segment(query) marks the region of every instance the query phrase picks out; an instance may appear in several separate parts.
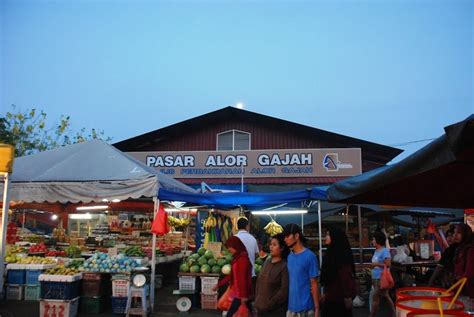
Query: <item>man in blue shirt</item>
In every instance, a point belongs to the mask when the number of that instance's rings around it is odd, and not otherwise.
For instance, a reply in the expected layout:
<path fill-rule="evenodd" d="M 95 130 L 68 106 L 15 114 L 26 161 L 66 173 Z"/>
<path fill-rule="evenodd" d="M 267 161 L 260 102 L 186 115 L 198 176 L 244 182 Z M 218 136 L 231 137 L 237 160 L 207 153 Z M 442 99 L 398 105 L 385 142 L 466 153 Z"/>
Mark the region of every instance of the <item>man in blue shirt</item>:
<path fill-rule="evenodd" d="M 287 260 L 288 264 L 289 280 L 289 296 L 287 317 L 318 317 L 320 312 L 319 303 L 319 291 L 317 279 L 319 275 L 319 265 L 315 254 L 304 246 L 306 239 L 303 234 L 301 228 L 296 224 L 289 224 L 284 228 L 285 242 L 291 250 Z"/>

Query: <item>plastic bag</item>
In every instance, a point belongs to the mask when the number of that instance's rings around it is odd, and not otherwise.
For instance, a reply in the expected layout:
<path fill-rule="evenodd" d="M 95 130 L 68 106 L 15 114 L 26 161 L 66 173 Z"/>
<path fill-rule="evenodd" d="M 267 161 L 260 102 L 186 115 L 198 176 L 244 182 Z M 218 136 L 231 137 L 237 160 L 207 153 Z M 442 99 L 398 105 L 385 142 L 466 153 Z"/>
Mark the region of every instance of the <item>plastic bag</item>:
<path fill-rule="evenodd" d="M 408 261 L 409 251 L 407 246 L 405 245 L 401 245 L 403 246 L 399 246 L 395 249 L 397 249 L 396 255 L 393 258 L 393 262 L 402 263 L 407 263 Z"/>
<path fill-rule="evenodd" d="M 380 284 L 380 288 L 383 289 L 389 289 L 393 288 L 395 284 L 392 276 L 389 269 L 386 265 L 384 265 L 384 269 L 381 275 Z"/>
<path fill-rule="evenodd" d="M 164 209 L 162 205 L 160 205 L 159 209 L 152 224 L 151 231 L 153 233 L 157 235 L 162 235 L 166 234 L 170 231 L 170 227 L 168 223 L 168 215 Z"/>
<path fill-rule="evenodd" d="M 218 300 L 217 307 L 218 309 L 223 311 L 227 311 L 229 310 L 233 299 L 232 296 L 231 287 L 229 286 L 223 294 Z"/>
<path fill-rule="evenodd" d="M 246 304 L 241 304 L 236 312 L 233 316 L 236 317 L 251 317 L 250 312 Z"/>

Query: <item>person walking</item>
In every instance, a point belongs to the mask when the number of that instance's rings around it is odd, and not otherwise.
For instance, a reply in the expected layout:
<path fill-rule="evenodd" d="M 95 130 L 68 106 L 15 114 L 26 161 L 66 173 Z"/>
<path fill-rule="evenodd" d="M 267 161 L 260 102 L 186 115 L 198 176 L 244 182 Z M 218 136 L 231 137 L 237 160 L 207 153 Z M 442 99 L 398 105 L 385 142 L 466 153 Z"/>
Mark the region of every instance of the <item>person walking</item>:
<path fill-rule="evenodd" d="M 386 237 L 384 233 L 380 232 L 375 232 L 372 242 L 376 249 L 372 258 L 372 283 L 373 291 L 372 304 L 371 311 L 369 317 L 375 317 L 379 307 L 381 297 L 386 298 L 389 305 L 391 311 L 391 315 L 395 317 L 395 307 L 393 302 L 389 294 L 387 289 L 380 289 L 380 283 L 381 275 L 385 266 L 390 267 L 391 263 L 391 257 L 389 249 L 385 248 L 386 242 Z"/>
<path fill-rule="evenodd" d="M 322 307 L 321 314 L 322 317 L 330 317 L 334 316 L 345 317 L 352 317 L 352 301 L 356 294 L 355 267 L 353 256 L 347 236 L 344 231 L 338 228 L 332 228 L 328 230 L 325 238 L 325 242 L 327 249 L 323 262 L 321 270 L 320 283 L 324 288 L 324 292 L 321 298 Z"/>
<path fill-rule="evenodd" d="M 455 229 L 454 238 L 455 242 L 459 244 L 456 250 L 454 265 L 454 274 L 456 279 L 467 278 L 467 280 L 462 292 L 464 295 L 468 296 L 472 299 L 474 299 L 474 246 L 473 235 L 472 230 L 470 226 L 466 224 L 458 224 Z"/>
<path fill-rule="evenodd" d="M 237 236 L 232 236 L 226 241 L 225 245 L 233 257 L 231 264 L 231 274 L 227 275 L 222 279 L 218 283 L 213 289 L 215 291 L 220 287 L 230 284 L 231 290 L 231 296 L 233 299 L 230 307 L 227 313 L 227 317 L 232 317 L 237 311 L 241 305 L 246 305 L 249 312 L 249 316 L 252 316 L 252 307 L 249 299 L 252 295 L 251 266 L 245 247 L 241 240 Z"/>
<path fill-rule="evenodd" d="M 287 317 L 318 317 L 320 313 L 319 300 L 319 292 L 317 279 L 319 275 L 319 266 L 318 261 L 314 253 L 305 247 L 306 238 L 304 236 L 300 227 L 296 224 L 287 224 L 284 229 L 285 242 L 291 251 L 288 257 L 289 289 L 288 308 Z"/>
<path fill-rule="evenodd" d="M 289 253 L 289 249 L 285 243 L 283 234 L 277 234 L 271 238 L 270 245 L 270 257 L 265 262 L 259 274 L 256 285 L 256 297 L 254 305 L 257 311 L 259 317 L 285 317 L 286 315 L 288 304 L 288 270 L 286 261 Z"/>
<path fill-rule="evenodd" d="M 235 235 L 241 240 L 245 247 L 252 267 L 252 277 L 254 278 L 256 277 L 255 270 L 255 258 L 259 251 L 258 245 L 257 241 L 254 236 L 249 233 L 249 220 L 245 217 L 240 217 L 237 221 L 237 225 L 238 231 Z"/>

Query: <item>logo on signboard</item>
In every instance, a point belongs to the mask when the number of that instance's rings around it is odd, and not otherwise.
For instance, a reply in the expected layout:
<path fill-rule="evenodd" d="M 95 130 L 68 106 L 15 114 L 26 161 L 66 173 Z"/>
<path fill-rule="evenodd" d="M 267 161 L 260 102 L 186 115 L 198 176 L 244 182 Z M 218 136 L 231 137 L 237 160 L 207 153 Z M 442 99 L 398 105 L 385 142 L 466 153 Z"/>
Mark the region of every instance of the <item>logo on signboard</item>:
<path fill-rule="evenodd" d="M 323 160 L 323 164 L 324 168 L 328 171 L 337 171 L 340 169 L 348 169 L 353 168 L 352 164 L 342 163 L 339 161 L 337 153 L 328 153 L 324 156 Z"/>

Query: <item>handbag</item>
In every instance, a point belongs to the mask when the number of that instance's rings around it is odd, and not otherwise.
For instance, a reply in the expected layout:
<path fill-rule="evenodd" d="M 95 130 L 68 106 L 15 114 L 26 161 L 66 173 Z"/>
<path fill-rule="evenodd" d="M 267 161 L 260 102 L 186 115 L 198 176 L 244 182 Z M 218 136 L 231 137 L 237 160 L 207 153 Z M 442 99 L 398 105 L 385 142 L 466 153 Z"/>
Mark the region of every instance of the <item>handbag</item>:
<path fill-rule="evenodd" d="M 231 286 L 228 286 L 226 290 L 220 298 L 218 299 L 217 308 L 222 311 L 227 311 L 229 310 L 233 299 L 232 295 Z"/>
<path fill-rule="evenodd" d="M 395 283 L 393 278 L 388 267 L 385 265 L 384 264 L 384 269 L 381 275 L 380 284 L 380 289 L 390 289 L 394 287 Z"/>
<path fill-rule="evenodd" d="M 241 303 L 238 309 L 233 316 L 236 317 L 251 317 L 250 312 L 247 306 L 248 305 Z"/>

